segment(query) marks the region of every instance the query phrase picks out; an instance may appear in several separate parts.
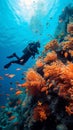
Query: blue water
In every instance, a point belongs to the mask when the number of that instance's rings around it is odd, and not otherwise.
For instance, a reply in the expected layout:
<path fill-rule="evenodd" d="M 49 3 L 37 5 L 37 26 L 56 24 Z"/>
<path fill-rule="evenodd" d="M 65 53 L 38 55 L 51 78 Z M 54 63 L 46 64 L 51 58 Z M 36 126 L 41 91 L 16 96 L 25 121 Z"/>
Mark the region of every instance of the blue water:
<path fill-rule="evenodd" d="M 25 82 L 22 80 L 23 76 L 22 73 L 28 69 L 29 68 L 33 66 L 37 58 L 37 55 L 35 59 L 30 58 L 28 62 L 24 65 L 23 66 L 17 65 L 16 64 L 11 66 L 8 70 L 4 70 L 3 66 L 5 66 L 3 65 L 9 62 L 9 61 L 6 57 L 14 52 L 15 52 L 20 56 L 22 55 L 22 51 L 27 45 L 30 42 L 39 40 L 41 44 L 40 52 L 40 54 L 43 48 L 43 47 L 51 38 L 48 34 L 52 35 L 53 38 L 54 36 L 55 30 L 58 24 L 58 18 L 65 6 L 66 7 L 69 3 L 73 3 L 73 0 L 39 0 L 30 0 L 30 2 L 29 4 L 29 0 L 0 0 L 0 76 L 4 77 L 3 78 L 3 80 L 0 80 L 0 94 L 2 94 L 2 96 L 0 96 L 0 105 L 2 105 L 6 103 L 8 97 L 5 95 L 13 92 L 10 92 L 10 87 L 16 87 L 16 82 L 18 81 L 21 83 Z M 4 76 L 8 73 L 13 74 L 16 76 L 10 79 Z M 20 68 L 18 67 L 22 68 L 20 71 L 16 71 L 16 68 Z M 46 26 L 46 24 L 48 21 L 48 26 Z M 10 85 L 10 83 L 11 82 L 14 84 Z"/>

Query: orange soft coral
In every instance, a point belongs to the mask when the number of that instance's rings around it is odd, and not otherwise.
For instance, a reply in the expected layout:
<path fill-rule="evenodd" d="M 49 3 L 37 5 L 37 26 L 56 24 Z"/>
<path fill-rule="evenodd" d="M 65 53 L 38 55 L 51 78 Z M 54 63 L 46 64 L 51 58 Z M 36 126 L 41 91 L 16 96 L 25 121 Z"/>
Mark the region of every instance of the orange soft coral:
<path fill-rule="evenodd" d="M 34 108 L 33 116 L 34 120 L 38 121 L 42 121 L 46 120 L 49 115 L 50 115 L 50 111 L 48 105 L 46 104 L 42 105 L 39 105 Z"/>
<path fill-rule="evenodd" d="M 71 34 L 73 34 L 73 23 L 69 23 L 71 24 L 68 24 L 67 28 L 67 32 Z"/>
<path fill-rule="evenodd" d="M 39 58 L 36 62 L 37 69 L 38 68 L 39 68 L 43 66 L 44 64 L 42 60 L 40 59 Z"/>
<path fill-rule="evenodd" d="M 55 51 L 53 51 L 46 54 L 48 55 L 44 58 L 44 62 L 48 63 L 47 62 L 55 61 L 57 59 L 57 55 Z"/>
<path fill-rule="evenodd" d="M 69 49 L 67 50 L 71 49 L 72 51 L 73 47 L 73 40 L 69 40 L 71 41 L 66 41 L 61 43 L 61 48 L 62 46 L 63 50 L 66 50 Z"/>
<path fill-rule="evenodd" d="M 69 106 L 67 106 L 65 107 L 66 111 L 69 115 L 73 115 L 73 101 L 71 102 L 70 102 Z"/>
<path fill-rule="evenodd" d="M 73 114 L 73 63 L 66 60 L 69 55 L 68 55 L 69 53 L 72 59 L 73 53 L 73 37 L 69 37 L 69 39 L 68 40 L 63 42 L 59 45 L 56 39 L 52 41 L 48 44 L 45 47 L 45 53 L 43 53 L 43 57 L 37 60 L 36 65 L 35 71 L 34 69 L 29 69 L 26 74 L 26 81 L 23 85 L 22 83 L 22 87 L 26 87 L 27 88 L 27 92 L 34 96 L 42 97 L 43 93 L 46 97 L 47 96 L 49 95 L 51 91 L 56 93 L 58 96 L 63 98 L 67 101 L 69 105 L 65 106 L 66 108 L 66 113 L 67 111 L 69 115 Z M 45 106 L 43 104 L 39 103 L 41 105 L 37 105 L 34 109 L 34 113 L 33 115 L 35 120 L 39 120 L 42 121 L 47 119 L 47 113 L 46 115 L 47 107 L 45 110 Z M 56 47 L 57 48 L 62 51 L 60 52 L 62 53 L 64 49 L 65 50 L 64 57 L 58 56 L 55 51 Z M 51 50 L 50 52 L 47 50 Z M 66 61 L 63 60 L 65 59 Z"/>
<path fill-rule="evenodd" d="M 53 40 L 46 44 L 45 49 L 45 51 L 52 50 L 56 50 L 58 47 L 58 43 L 56 39 Z"/>
<path fill-rule="evenodd" d="M 47 78 L 51 77 L 53 80 L 53 77 L 57 77 L 60 73 L 61 69 L 60 66 L 61 68 L 60 64 L 62 63 L 58 62 L 54 62 L 50 65 L 45 65 L 43 71 L 44 73 L 44 77 Z"/>
<path fill-rule="evenodd" d="M 44 74 L 44 78 L 52 80 L 49 82 L 52 84 L 51 87 L 55 88 L 53 90 L 59 89 L 58 90 L 58 95 L 66 99 L 70 98 L 71 100 L 71 96 L 73 92 L 73 86 L 72 88 L 73 84 L 73 63 L 69 62 L 68 61 L 67 65 L 65 65 L 59 61 L 55 61 L 57 62 L 53 62 L 53 63 L 49 65 L 45 65 L 43 70 Z M 47 88 L 45 86 L 44 90 L 45 92 Z M 72 93 L 69 92 L 69 90 L 70 88 Z M 50 88 L 50 86 L 49 87 L 50 84 L 48 84 L 48 88 Z M 53 80 L 54 82 L 55 83 L 52 82 Z"/>
<path fill-rule="evenodd" d="M 73 37 L 72 37 L 69 35 L 68 35 L 63 39 L 69 41 L 73 41 Z"/>
<path fill-rule="evenodd" d="M 44 85 L 45 87 L 45 81 L 43 77 L 38 73 L 35 71 L 33 70 L 35 69 L 29 69 L 26 74 L 26 83 L 23 84 L 22 87 L 25 86 L 27 87 L 25 88 L 28 88 L 30 94 L 35 95 L 41 92 L 41 89 Z"/>
<path fill-rule="evenodd" d="M 58 92 L 59 96 L 61 96 L 65 98 L 65 99 L 69 99 L 70 98 L 71 100 L 71 94 L 69 90 L 71 90 L 72 93 L 73 91 L 73 86 L 72 88 L 73 82 L 73 63 L 69 62 L 68 63 L 68 64 L 61 67 L 61 70 L 59 78 L 62 82 L 63 83 L 59 82 L 59 94 Z"/>
<path fill-rule="evenodd" d="M 69 52 L 71 56 L 72 58 L 73 56 L 73 50 L 69 50 Z"/>
<path fill-rule="evenodd" d="M 68 62 L 68 64 L 63 66 L 61 69 L 61 78 L 67 80 L 71 81 L 72 79 L 73 81 L 73 63 L 72 62 Z"/>

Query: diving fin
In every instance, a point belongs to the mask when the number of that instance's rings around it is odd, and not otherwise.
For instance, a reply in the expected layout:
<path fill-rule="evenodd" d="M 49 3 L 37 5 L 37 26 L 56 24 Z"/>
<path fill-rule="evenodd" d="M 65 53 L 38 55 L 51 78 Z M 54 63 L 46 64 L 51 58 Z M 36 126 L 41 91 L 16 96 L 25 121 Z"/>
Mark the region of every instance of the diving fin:
<path fill-rule="evenodd" d="M 11 63 L 9 63 L 5 65 L 4 68 L 7 69 L 10 67 Z"/>
<path fill-rule="evenodd" d="M 14 53 L 11 55 L 6 57 L 8 58 L 12 58 L 16 56 L 16 53 Z"/>

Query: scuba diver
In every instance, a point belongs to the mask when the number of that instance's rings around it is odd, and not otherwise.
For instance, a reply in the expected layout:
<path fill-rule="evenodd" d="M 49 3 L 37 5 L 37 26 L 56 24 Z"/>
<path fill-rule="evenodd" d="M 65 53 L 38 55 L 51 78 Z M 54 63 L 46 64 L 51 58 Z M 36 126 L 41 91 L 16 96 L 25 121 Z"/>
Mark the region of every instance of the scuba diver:
<path fill-rule="evenodd" d="M 8 69 L 11 65 L 15 63 L 18 64 L 23 65 L 27 62 L 30 57 L 31 57 L 35 58 L 35 54 L 39 54 L 38 48 L 40 48 L 40 42 L 39 41 L 35 42 L 29 43 L 27 47 L 21 52 L 25 53 L 20 57 L 18 57 L 16 53 L 14 53 L 6 58 L 11 58 L 16 57 L 17 59 L 18 60 L 13 60 L 9 62 L 9 63 L 4 66 L 5 69 Z"/>

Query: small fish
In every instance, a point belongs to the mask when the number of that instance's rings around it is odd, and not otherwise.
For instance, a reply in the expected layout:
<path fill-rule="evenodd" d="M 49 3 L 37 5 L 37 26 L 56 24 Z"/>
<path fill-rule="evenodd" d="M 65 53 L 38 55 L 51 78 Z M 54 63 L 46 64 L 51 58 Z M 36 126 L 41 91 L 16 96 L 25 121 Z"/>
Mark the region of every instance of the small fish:
<path fill-rule="evenodd" d="M 16 85 L 19 87 L 23 86 L 19 83 Z"/>
<path fill-rule="evenodd" d="M 46 90 L 46 95 L 48 95 L 48 90 Z"/>
<path fill-rule="evenodd" d="M 10 94 L 6 94 L 6 96 L 10 96 Z"/>
<path fill-rule="evenodd" d="M 14 125 L 18 125 L 19 124 L 19 122 L 14 122 Z M 14 129 L 17 130 L 17 129 Z M 16 127 L 16 128 L 18 128 Z"/>
<path fill-rule="evenodd" d="M 16 75 L 14 74 L 9 74 L 8 77 L 10 78 L 12 78 Z"/>
<path fill-rule="evenodd" d="M 7 76 L 10 74 L 8 73 L 6 74 L 4 75 Z"/>
<path fill-rule="evenodd" d="M 15 75 L 16 74 L 11 74 L 8 73 L 4 75 L 9 78 L 13 78 Z"/>
<path fill-rule="evenodd" d="M 9 122 L 10 121 L 16 118 L 16 116 L 12 116 L 9 118 Z"/>
<path fill-rule="evenodd" d="M 68 57 L 68 53 L 66 51 L 64 54 L 65 59 L 66 58 Z"/>
<path fill-rule="evenodd" d="M 42 102 L 38 101 L 38 105 L 41 106 L 42 104 Z"/>
<path fill-rule="evenodd" d="M 49 86 L 50 89 L 53 85 L 53 83 L 50 83 Z"/>
<path fill-rule="evenodd" d="M 12 112 L 10 111 L 8 111 L 7 114 L 8 115 L 12 114 Z"/>
<path fill-rule="evenodd" d="M 5 106 L 0 106 L 0 108 L 2 108 L 3 109 L 7 107 Z"/>
<path fill-rule="evenodd" d="M 41 92 L 45 92 L 47 89 L 46 85 L 45 88 L 44 86 L 41 90 Z"/>
<path fill-rule="evenodd" d="M 16 70 L 18 71 L 22 69 L 23 68 L 17 68 Z"/>
<path fill-rule="evenodd" d="M 15 89 L 11 87 L 10 90 L 11 91 Z"/>
<path fill-rule="evenodd" d="M 19 91 L 18 87 L 17 89 L 16 87 L 16 91 Z"/>
<path fill-rule="evenodd" d="M 21 59 L 20 62 L 23 62 L 24 60 L 25 59 Z"/>
<path fill-rule="evenodd" d="M 3 80 L 3 78 L 4 77 L 0 76 L 0 80 Z"/>
<path fill-rule="evenodd" d="M 24 87 L 28 86 L 28 83 L 26 82 L 24 83 L 20 86 Z"/>
<path fill-rule="evenodd" d="M 19 95 L 23 93 L 21 92 L 23 91 L 19 90 L 14 94 Z"/>

